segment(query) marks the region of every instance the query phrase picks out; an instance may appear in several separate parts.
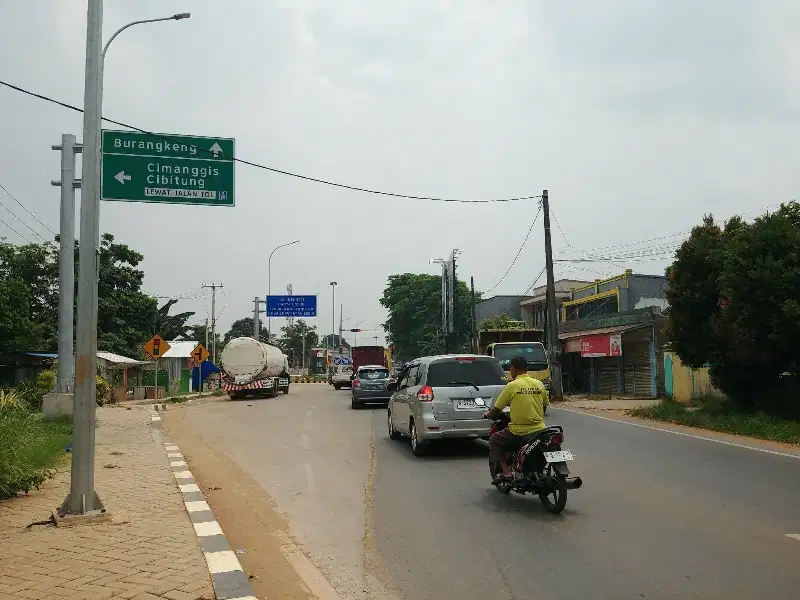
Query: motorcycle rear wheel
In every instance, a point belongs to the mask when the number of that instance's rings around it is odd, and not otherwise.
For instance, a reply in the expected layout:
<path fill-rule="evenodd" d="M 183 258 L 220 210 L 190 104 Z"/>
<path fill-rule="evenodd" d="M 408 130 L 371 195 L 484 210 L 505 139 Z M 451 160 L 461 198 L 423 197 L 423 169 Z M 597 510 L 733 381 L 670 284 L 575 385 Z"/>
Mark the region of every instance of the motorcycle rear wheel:
<path fill-rule="evenodd" d="M 503 482 L 495 485 L 496 489 L 502 493 L 508 495 L 512 490 L 512 484 L 509 482 Z M 490 472 L 490 476 L 492 481 L 502 473 L 501 465 L 489 463 Z"/>
<path fill-rule="evenodd" d="M 551 482 L 553 480 L 555 489 L 551 491 L 546 490 L 541 492 L 539 495 L 540 500 L 547 511 L 554 514 L 559 514 L 564 510 L 567 500 L 567 494 L 566 479 L 560 474 L 554 473 L 550 469 Z M 552 495 L 555 499 L 550 499 Z"/>

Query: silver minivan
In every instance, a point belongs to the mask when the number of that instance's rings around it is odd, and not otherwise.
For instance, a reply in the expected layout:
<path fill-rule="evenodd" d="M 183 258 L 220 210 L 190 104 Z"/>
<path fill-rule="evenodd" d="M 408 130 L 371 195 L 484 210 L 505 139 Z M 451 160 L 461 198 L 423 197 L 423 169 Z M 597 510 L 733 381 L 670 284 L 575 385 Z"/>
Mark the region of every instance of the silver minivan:
<path fill-rule="evenodd" d="M 446 355 L 419 358 L 406 364 L 396 383 L 390 384 L 389 389 L 392 393 L 388 406 L 388 431 L 391 439 L 399 439 L 404 435 L 410 437 L 413 453 L 419 457 L 433 440 L 461 438 L 487 438 L 492 423 L 481 415 L 492 406 L 505 385 L 503 369 L 495 357 L 479 355 Z"/>

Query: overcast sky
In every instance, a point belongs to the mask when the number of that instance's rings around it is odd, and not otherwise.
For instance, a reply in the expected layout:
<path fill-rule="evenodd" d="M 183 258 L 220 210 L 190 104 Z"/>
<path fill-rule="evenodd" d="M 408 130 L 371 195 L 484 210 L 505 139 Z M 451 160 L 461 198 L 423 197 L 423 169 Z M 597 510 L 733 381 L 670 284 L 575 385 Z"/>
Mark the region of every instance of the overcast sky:
<path fill-rule="evenodd" d="M 482 199 L 533 195 L 549 188 L 552 208 L 567 239 L 555 228 L 554 247 L 560 259 L 598 257 L 613 260 L 600 263 L 557 263 L 556 276 L 591 279 L 629 267 L 644 273 L 662 273 L 667 261 L 660 260 L 707 211 L 724 218 L 736 213 L 754 214 L 798 195 L 800 174 L 794 162 L 800 142 L 798 3 L 779 0 L 606 0 L 560 1 L 508 0 L 226 0 L 106 0 L 104 36 L 130 21 L 191 10 L 191 20 L 141 25 L 124 32 L 113 44 L 106 60 L 104 115 L 153 131 L 236 138 L 237 156 L 257 163 L 348 184 L 413 195 Z M 237 165 L 235 208 L 102 203 L 101 229 L 144 254 L 145 290 L 158 296 L 192 296 L 177 306 L 204 319 L 210 312 L 210 295 L 200 294 L 201 283 L 223 282 L 217 304 L 222 332 L 236 319 L 252 314 L 253 298 L 267 293 L 267 257 L 274 247 L 298 238 L 300 243 L 276 252 L 272 266 L 273 294 L 292 284 L 296 293 L 319 294 L 322 332 L 331 329 L 331 280 L 338 281 L 336 304 L 344 303 L 345 328 L 377 329 L 386 316 L 378 301 L 390 273 L 439 271 L 428 260 L 461 249 L 460 278 L 474 277 L 478 291 L 493 287 L 512 261 L 537 211 L 537 201 L 480 205 L 444 204 L 361 194 Z M 75 0 L 0 0 L 0 79 L 76 105 L 83 103 L 86 2 Z M 53 231 L 58 231 L 59 191 L 48 183 L 59 176 L 59 154 L 49 149 L 66 132 L 82 135 L 82 116 L 0 87 L 0 182 Z M 519 294 L 529 287 L 544 266 L 541 218 L 514 268 L 493 293 Z M 50 234 L 0 191 L 0 201 L 46 238 Z M 28 237 L 39 239 L 1 208 L 0 217 Z M 212 233 L 213 244 L 205 248 L 197 244 L 202 233 Z M 0 223 L 0 236 L 23 241 Z"/>

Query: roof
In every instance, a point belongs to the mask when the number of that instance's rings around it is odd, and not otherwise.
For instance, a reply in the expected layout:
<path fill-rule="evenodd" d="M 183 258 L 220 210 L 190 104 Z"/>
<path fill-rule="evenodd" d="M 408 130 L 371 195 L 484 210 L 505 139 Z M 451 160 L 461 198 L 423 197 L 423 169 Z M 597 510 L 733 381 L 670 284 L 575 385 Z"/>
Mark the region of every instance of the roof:
<path fill-rule="evenodd" d="M 181 340 L 179 341 L 168 341 L 170 348 L 169 350 L 161 355 L 161 358 L 187 358 L 191 357 L 193 351 L 197 346 L 199 342 L 197 341 L 187 341 Z"/>
<path fill-rule="evenodd" d="M 114 364 L 136 366 L 150 363 L 148 361 L 140 361 L 124 356 L 109 352 L 101 351 L 97 352 L 98 358 Z"/>
<path fill-rule="evenodd" d="M 640 323 L 638 324 L 626 325 L 588 330 L 574 331 L 562 333 L 559 333 L 559 339 L 562 340 L 594 335 L 621 333 L 633 330 L 653 326 L 649 323 Z"/>

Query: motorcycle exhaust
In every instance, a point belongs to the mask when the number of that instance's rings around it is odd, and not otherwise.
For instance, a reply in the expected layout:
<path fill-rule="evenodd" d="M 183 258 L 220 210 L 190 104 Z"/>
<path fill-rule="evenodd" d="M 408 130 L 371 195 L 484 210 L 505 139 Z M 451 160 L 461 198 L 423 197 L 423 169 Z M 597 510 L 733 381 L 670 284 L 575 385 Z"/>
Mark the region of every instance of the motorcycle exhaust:
<path fill-rule="evenodd" d="M 583 483 L 581 477 L 571 477 L 566 479 L 566 485 L 567 489 L 577 489 L 581 487 Z"/>

